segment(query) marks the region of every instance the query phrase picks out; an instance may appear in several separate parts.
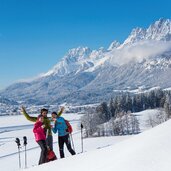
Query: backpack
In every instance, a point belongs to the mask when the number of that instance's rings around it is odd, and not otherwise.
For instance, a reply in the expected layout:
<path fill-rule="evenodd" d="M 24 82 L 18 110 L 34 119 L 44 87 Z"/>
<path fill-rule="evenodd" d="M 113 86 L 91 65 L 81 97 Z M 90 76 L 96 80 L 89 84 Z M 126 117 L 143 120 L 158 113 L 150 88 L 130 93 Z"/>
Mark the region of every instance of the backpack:
<path fill-rule="evenodd" d="M 57 160 L 57 158 L 54 152 L 55 151 L 49 150 L 48 149 L 47 158 L 48 162 L 51 161 Z"/>
<path fill-rule="evenodd" d="M 71 134 L 73 131 L 73 129 L 69 121 L 67 120 L 65 120 L 65 122 L 67 126 L 67 132 L 69 132 Z"/>

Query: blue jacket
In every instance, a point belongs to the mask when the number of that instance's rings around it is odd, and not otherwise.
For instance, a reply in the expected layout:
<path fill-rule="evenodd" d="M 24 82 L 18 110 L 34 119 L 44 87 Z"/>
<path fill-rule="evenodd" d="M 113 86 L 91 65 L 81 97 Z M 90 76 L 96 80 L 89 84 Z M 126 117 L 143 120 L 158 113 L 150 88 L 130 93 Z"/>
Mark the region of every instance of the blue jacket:
<path fill-rule="evenodd" d="M 55 133 L 59 132 L 58 133 L 58 136 L 64 136 L 70 133 L 67 132 L 67 128 L 68 128 L 65 121 L 63 117 L 58 117 L 55 124 L 54 128 L 51 130 Z"/>

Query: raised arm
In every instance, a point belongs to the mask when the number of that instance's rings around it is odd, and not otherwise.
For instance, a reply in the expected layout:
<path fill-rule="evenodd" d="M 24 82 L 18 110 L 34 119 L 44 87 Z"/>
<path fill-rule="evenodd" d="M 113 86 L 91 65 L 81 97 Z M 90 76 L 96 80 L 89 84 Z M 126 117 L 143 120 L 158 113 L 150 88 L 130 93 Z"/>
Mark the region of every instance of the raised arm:
<path fill-rule="evenodd" d="M 60 111 L 58 113 L 58 117 L 60 117 L 64 111 L 65 108 L 63 106 Z"/>
<path fill-rule="evenodd" d="M 29 115 L 26 111 L 24 107 L 22 105 L 21 109 L 21 113 L 25 116 L 27 120 L 34 122 L 38 121 L 37 120 L 37 117 L 33 117 L 29 116 Z"/>

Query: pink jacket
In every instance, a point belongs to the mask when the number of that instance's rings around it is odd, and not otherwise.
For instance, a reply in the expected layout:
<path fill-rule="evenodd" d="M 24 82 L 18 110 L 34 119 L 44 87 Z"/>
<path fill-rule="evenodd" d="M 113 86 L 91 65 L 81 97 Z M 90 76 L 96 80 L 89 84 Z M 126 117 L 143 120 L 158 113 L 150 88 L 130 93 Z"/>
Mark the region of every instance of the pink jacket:
<path fill-rule="evenodd" d="M 42 122 L 39 121 L 35 123 L 34 126 L 33 130 L 35 137 L 36 142 L 42 140 L 46 140 L 46 137 L 44 129 L 41 127 L 43 125 Z"/>

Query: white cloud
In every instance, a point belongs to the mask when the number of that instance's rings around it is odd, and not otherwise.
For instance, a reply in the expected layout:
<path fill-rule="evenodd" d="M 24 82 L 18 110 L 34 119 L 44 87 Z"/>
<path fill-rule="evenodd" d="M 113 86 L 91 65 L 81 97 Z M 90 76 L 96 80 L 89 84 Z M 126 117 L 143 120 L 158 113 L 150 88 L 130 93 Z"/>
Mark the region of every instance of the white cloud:
<path fill-rule="evenodd" d="M 113 51 L 108 54 L 111 58 L 110 62 L 114 64 L 118 64 L 121 65 L 126 63 L 132 61 L 132 60 L 141 62 L 143 59 L 147 59 L 147 58 L 162 54 L 164 52 L 171 50 L 171 41 L 167 42 L 159 41 L 142 41 L 133 45 L 127 46 L 126 46 L 122 48 L 113 50 Z"/>

